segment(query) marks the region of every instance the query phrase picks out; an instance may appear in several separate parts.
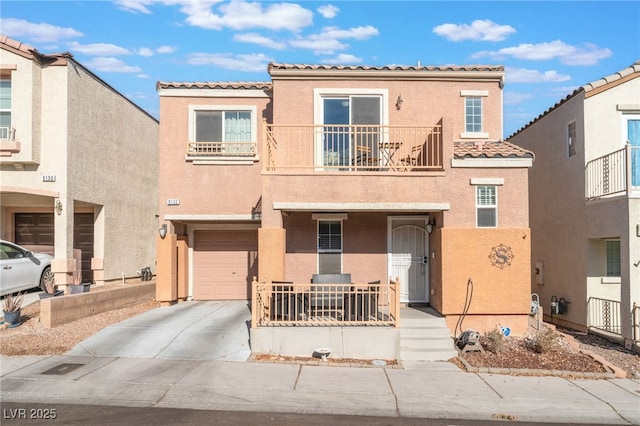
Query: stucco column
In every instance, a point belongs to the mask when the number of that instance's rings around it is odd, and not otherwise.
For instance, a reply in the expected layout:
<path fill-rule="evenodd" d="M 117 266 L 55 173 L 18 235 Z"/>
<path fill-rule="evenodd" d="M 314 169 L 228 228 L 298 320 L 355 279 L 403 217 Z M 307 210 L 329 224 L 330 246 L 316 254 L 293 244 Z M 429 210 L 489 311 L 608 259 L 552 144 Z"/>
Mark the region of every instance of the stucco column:
<path fill-rule="evenodd" d="M 105 280 L 104 249 L 105 251 L 105 210 L 103 206 L 96 206 L 94 209 L 94 236 L 93 253 L 94 255 L 91 260 L 91 266 L 95 284 L 99 285 L 104 284 Z"/>
<path fill-rule="evenodd" d="M 621 303 L 620 307 L 621 323 L 621 332 L 626 349 L 631 349 L 633 345 L 633 302 L 640 303 L 640 268 L 636 262 L 640 262 L 640 259 L 633 259 L 634 253 L 640 253 L 640 228 L 640 224 L 636 224 L 631 221 L 628 235 L 628 239 L 622 238 L 620 242 L 621 246 Z"/>
<path fill-rule="evenodd" d="M 157 265 L 156 288 L 156 301 L 166 305 L 176 303 L 178 295 L 177 264 L 177 252 L 176 248 L 177 242 L 177 235 L 172 233 L 167 235 L 163 240 L 159 235 L 156 239 L 157 243 Z"/>
<path fill-rule="evenodd" d="M 259 263 L 258 268 L 258 281 L 269 280 L 285 280 L 285 263 L 286 241 L 286 231 L 282 228 L 260 228 L 258 231 L 258 259 Z"/>
<path fill-rule="evenodd" d="M 52 262 L 52 272 L 54 272 L 56 284 L 62 287 L 73 283 L 75 274 L 77 269 L 76 260 L 73 255 L 74 215 L 74 200 L 65 195 L 61 194 L 59 198 L 54 199 L 54 204 L 53 208 L 54 214 L 54 239 L 55 243 L 54 250 L 54 259 Z"/>

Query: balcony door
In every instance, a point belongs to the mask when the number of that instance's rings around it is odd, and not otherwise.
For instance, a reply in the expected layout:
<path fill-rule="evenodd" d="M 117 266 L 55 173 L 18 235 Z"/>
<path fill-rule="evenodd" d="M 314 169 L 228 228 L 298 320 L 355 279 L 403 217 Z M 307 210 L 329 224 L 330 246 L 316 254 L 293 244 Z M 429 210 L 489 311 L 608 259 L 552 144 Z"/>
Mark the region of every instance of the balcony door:
<path fill-rule="evenodd" d="M 627 121 L 627 140 L 632 147 L 631 154 L 631 176 L 632 186 L 636 187 L 640 187 L 640 117 L 636 118 L 629 118 Z"/>
<path fill-rule="evenodd" d="M 381 121 L 381 96 L 368 96 L 346 95 L 344 96 L 328 96 L 322 98 L 323 119 L 322 141 L 317 148 L 317 164 L 328 167 L 337 167 L 342 170 L 347 170 L 352 167 L 362 166 L 374 162 L 378 155 L 378 146 Z"/>

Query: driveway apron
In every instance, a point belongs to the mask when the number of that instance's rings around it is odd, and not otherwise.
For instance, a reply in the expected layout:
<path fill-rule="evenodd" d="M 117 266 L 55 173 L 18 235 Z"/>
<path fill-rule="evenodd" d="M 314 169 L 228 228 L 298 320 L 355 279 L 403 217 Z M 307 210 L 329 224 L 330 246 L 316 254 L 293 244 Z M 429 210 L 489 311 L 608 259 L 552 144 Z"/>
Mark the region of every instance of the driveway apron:
<path fill-rule="evenodd" d="M 109 326 L 83 341 L 70 350 L 67 355 L 107 357 L 148 358 L 194 360 L 220 360 L 244 362 L 250 357 L 249 331 L 251 315 L 246 301 L 203 301 L 199 302 L 183 302 L 170 306 L 160 307 L 113 325 Z"/>

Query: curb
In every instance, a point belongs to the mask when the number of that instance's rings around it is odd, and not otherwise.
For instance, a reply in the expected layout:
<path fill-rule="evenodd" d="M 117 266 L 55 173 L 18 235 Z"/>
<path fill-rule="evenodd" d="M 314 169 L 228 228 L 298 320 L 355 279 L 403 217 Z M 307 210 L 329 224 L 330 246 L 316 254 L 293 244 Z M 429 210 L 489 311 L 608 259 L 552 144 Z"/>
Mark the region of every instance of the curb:
<path fill-rule="evenodd" d="M 463 365 L 465 370 L 470 373 L 500 374 L 505 375 L 532 376 L 544 376 L 563 377 L 575 379 L 611 379 L 616 378 L 615 374 L 605 365 L 602 366 L 609 371 L 604 373 L 588 372 L 581 372 L 562 370 L 523 369 L 511 368 L 481 367 L 473 367 L 462 357 L 455 358 Z"/>

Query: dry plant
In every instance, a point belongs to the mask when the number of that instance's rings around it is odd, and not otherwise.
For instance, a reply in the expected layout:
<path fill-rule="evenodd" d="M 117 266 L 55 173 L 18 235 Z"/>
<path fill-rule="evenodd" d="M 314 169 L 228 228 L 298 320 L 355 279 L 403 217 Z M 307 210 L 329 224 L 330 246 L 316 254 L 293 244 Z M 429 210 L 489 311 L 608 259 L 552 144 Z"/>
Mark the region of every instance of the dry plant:
<path fill-rule="evenodd" d="M 560 343 L 559 341 L 560 337 L 553 329 L 545 328 L 532 336 L 525 339 L 525 346 L 529 349 L 535 352 L 540 354 L 547 353 L 558 347 Z"/>
<path fill-rule="evenodd" d="M 49 294 L 53 294 L 55 291 L 55 280 L 53 276 L 46 276 L 44 279 L 44 287 L 45 292 Z"/>
<path fill-rule="evenodd" d="M 484 349 L 490 352 L 494 353 L 498 353 L 503 349 L 504 345 L 504 335 L 501 330 L 496 327 L 492 330 L 488 332 L 485 332 L 481 342 Z"/>
<path fill-rule="evenodd" d="M 11 294 L 6 295 L 4 299 L 4 304 L 3 308 L 4 312 L 15 312 L 21 309 L 22 304 L 24 295 L 19 292 L 15 297 Z"/>

